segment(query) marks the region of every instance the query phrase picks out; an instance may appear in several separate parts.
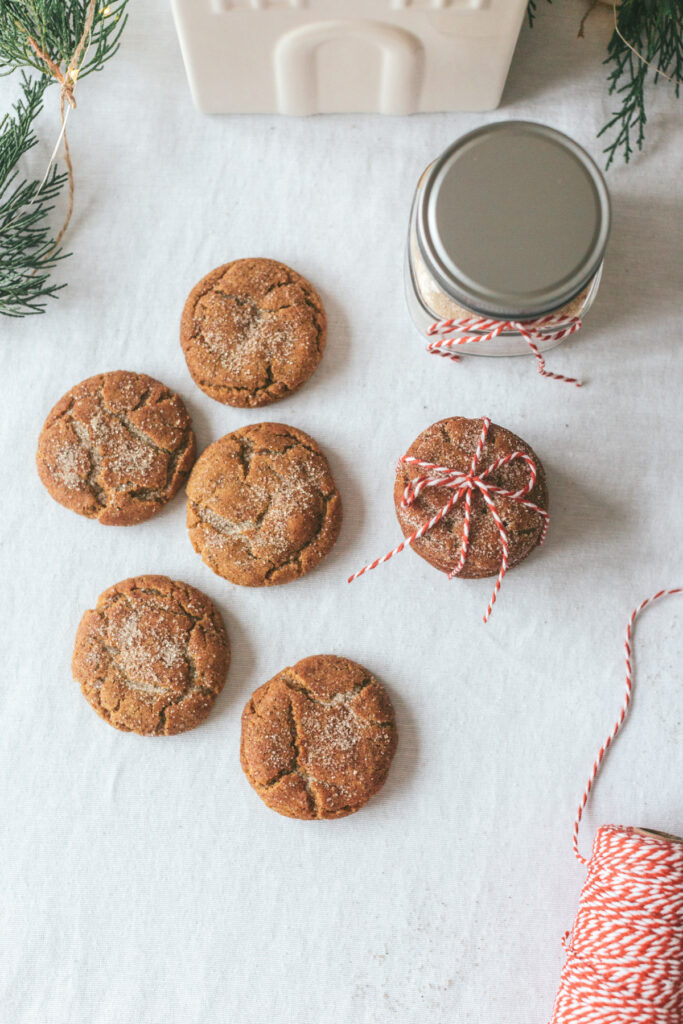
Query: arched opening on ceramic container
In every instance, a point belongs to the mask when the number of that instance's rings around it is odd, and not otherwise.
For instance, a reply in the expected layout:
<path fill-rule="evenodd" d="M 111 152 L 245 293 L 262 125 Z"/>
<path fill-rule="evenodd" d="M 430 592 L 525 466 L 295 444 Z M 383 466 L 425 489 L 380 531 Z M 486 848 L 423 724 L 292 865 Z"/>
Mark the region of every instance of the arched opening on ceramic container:
<path fill-rule="evenodd" d="M 397 27 L 376 22 L 354 19 L 314 23 L 294 29 L 279 40 L 275 50 L 275 71 L 278 106 L 280 113 L 295 115 L 307 115 L 354 108 L 359 111 L 401 115 L 415 112 L 419 106 L 423 53 L 421 42 L 411 33 Z M 323 87 L 326 80 L 340 80 L 340 71 L 344 82 L 344 99 L 335 104 L 334 91 Z M 349 104 L 349 91 L 355 93 L 356 102 Z M 334 61 L 334 75 L 325 74 Z M 368 102 L 374 93 L 376 102 Z"/>

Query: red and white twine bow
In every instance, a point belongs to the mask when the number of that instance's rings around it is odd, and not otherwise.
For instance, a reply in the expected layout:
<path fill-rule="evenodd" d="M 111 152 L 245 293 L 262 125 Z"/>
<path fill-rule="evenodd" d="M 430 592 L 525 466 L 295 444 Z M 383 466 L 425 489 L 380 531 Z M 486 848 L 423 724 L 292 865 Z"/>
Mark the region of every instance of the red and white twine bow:
<path fill-rule="evenodd" d="M 542 318 L 526 321 L 498 320 L 479 317 L 456 318 L 435 322 L 427 331 L 427 336 L 436 338 L 426 347 L 429 353 L 447 357 L 454 361 L 460 361 L 461 356 L 450 350 L 459 346 L 489 341 L 506 332 L 513 332 L 522 336 L 535 356 L 539 373 L 544 377 L 573 384 L 577 387 L 582 386 L 579 380 L 547 371 L 545 362 L 536 342 L 558 341 L 578 331 L 582 325 L 580 318 L 569 318 L 556 315 L 549 315 Z"/>
<path fill-rule="evenodd" d="M 494 590 L 483 621 L 488 621 L 507 570 L 509 558 L 509 545 L 507 533 L 496 504 L 496 498 L 504 497 L 538 513 L 544 521 L 540 544 L 545 540 L 549 523 L 549 513 L 525 497 L 533 490 L 537 477 L 537 468 L 532 458 L 522 451 L 515 451 L 498 459 L 481 472 L 478 467 L 491 423 L 490 418 L 484 417 L 482 430 L 468 473 L 417 459 L 406 454 L 401 457 L 400 464 L 418 466 L 428 472 L 409 481 L 403 494 L 402 507 L 407 508 L 413 505 L 423 490 L 430 487 L 450 489 L 452 493 L 445 505 L 431 518 L 423 523 L 413 534 L 384 556 L 365 566 L 347 579 L 349 583 L 386 562 L 422 537 L 442 520 L 458 502 L 464 499 L 464 515 L 461 546 L 458 561 L 448 575 L 449 580 L 458 575 L 464 567 L 469 552 L 472 498 L 475 491 L 479 492 L 490 511 L 499 533 L 501 548 L 501 563 Z M 529 469 L 529 479 L 522 489 L 512 491 L 487 482 L 487 478 L 497 470 L 515 461 L 523 461 Z"/>

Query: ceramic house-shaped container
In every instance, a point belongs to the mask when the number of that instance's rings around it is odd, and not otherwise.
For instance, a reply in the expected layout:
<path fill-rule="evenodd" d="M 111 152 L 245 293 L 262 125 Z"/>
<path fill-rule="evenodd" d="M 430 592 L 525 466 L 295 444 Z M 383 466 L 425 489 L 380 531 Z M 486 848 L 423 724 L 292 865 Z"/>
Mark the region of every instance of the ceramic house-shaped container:
<path fill-rule="evenodd" d="M 528 0 L 172 0 L 179 36 L 193 96 L 200 109 L 207 113 L 272 112 L 297 115 L 330 112 L 374 112 L 404 114 L 422 111 L 485 110 L 498 106 Z"/>

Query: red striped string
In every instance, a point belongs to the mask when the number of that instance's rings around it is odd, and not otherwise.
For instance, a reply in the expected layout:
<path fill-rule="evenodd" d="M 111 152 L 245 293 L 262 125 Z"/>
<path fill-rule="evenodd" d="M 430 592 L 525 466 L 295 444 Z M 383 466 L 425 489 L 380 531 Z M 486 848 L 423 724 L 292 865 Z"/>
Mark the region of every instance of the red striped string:
<path fill-rule="evenodd" d="M 578 848 L 579 825 L 603 760 L 627 718 L 633 694 L 633 631 L 636 618 L 645 607 L 663 597 L 682 593 L 682 587 L 661 591 L 639 604 L 628 620 L 625 643 L 626 665 L 625 699 L 614 728 L 599 751 L 579 806 L 573 833 L 574 852 L 579 861 L 587 866 L 587 875 L 573 928 L 562 938 L 567 954 L 550 1024 L 683 1024 L 683 840 L 621 826 L 602 826 L 597 832 L 590 861 L 583 857 Z"/>
<path fill-rule="evenodd" d="M 631 704 L 633 688 L 633 669 L 632 646 L 634 625 L 638 616 L 647 606 L 664 597 L 681 593 L 683 588 L 674 588 L 668 590 L 664 589 L 642 602 L 632 613 L 627 624 L 625 643 L 625 655 L 626 673 L 625 696 L 623 705 L 613 729 L 601 747 L 597 756 L 577 811 L 573 832 L 573 849 L 578 860 L 585 865 L 589 862 L 581 855 L 578 845 L 579 830 L 584 811 L 604 759 L 622 727 L 628 714 Z"/>
<path fill-rule="evenodd" d="M 479 317 L 455 318 L 434 322 L 426 333 L 430 337 L 437 337 L 426 347 L 429 353 L 447 357 L 454 361 L 460 361 L 461 356 L 450 350 L 466 344 L 474 344 L 492 340 L 505 332 L 513 332 L 523 337 L 537 360 L 538 373 L 544 377 L 573 384 L 577 387 L 583 386 L 579 380 L 550 372 L 546 369 L 545 361 L 536 342 L 557 341 L 573 334 L 581 328 L 583 322 L 578 318 L 569 318 L 556 315 L 551 315 L 530 321 L 498 320 Z M 471 331 L 478 332 L 473 334 L 465 333 Z"/>
<path fill-rule="evenodd" d="M 479 492 L 490 511 L 498 530 L 501 546 L 501 563 L 494 590 L 484 617 L 486 623 L 490 617 L 508 567 L 509 555 L 508 537 L 496 504 L 496 496 L 507 498 L 536 512 L 545 520 L 540 543 L 544 543 L 549 523 L 549 513 L 525 497 L 533 490 L 537 477 L 537 469 L 534 460 L 525 452 L 515 451 L 498 459 L 483 471 L 478 472 L 478 467 L 491 423 L 491 419 L 485 416 L 477 446 L 467 473 L 417 459 L 406 454 L 401 457 L 400 464 L 420 466 L 426 473 L 409 481 L 405 489 L 402 501 L 403 508 L 411 507 L 424 489 L 431 487 L 448 489 L 452 492 L 446 504 L 431 518 L 423 523 L 413 534 L 384 556 L 368 564 L 348 578 L 349 584 L 389 560 L 422 537 L 442 520 L 458 502 L 464 499 L 464 516 L 459 557 L 455 567 L 447 574 L 450 580 L 462 571 L 469 553 L 472 497 L 475 491 Z M 515 461 L 523 461 L 529 469 L 529 479 L 522 489 L 512 491 L 487 483 L 487 478 L 500 468 Z"/>
<path fill-rule="evenodd" d="M 567 956 L 549 1024 L 680 1024 L 683 1019 L 683 842 L 621 826 L 602 826 L 597 832 L 575 922 L 563 940 Z"/>

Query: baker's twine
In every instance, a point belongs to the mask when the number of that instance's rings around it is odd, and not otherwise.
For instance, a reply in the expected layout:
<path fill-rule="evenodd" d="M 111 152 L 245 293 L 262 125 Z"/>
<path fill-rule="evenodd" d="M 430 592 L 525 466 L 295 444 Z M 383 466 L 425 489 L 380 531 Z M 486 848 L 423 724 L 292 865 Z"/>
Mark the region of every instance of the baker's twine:
<path fill-rule="evenodd" d="M 597 832 L 590 861 L 583 857 L 578 848 L 578 833 L 581 819 L 603 760 L 624 723 L 630 707 L 633 688 L 632 642 L 634 621 L 647 605 L 666 596 L 682 593 L 683 587 L 658 592 L 635 609 L 628 621 L 625 644 L 626 658 L 626 697 L 614 728 L 600 750 L 578 809 L 573 838 L 575 856 L 588 868 L 575 923 L 563 940 L 567 956 L 550 1024 L 680 1024 L 683 1019 L 683 842 L 621 826 L 602 826 Z"/>
<path fill-rule="evenodd" d="M 679 1024 L 683 1018 L 683 843 L 652 836 L 621 826 L 602 826 L 597 833 L 573 929 L 562 940 L 568 955 L 553 1009 L 551 1024 Z"/>
<path fill-rule="evenodd" d="M 545 540 L 549 523 L 549 513 L 525 498 L 533 489 L 537 479 L 537 468 L 533 459 L 525 452 L 515 451 L 498 459 L 481 472 L 477 470 L 491 423 L 490 417 L 483 417 L 481 434 L 468 473 L 431 463 L 406 455 L 400 457 L 399 464 L 418 466 L 428 472 L 409 481 L 404 491 L 402 507 L 407 508 L 413 505 L 423 490 L 430 487 L 450 489 L 452 493 L 445 505 L 431 518 L 423 523 L 413 534 L 384 556 L 370 563 L 348 578 L 350 583 L 389 560 L 422 537 L 445 517 L 459 501 L 464 500 L 464 515 L 460 553 L 456 565 L 448 574 L 449 580 L 458 575 L 464 567 L 469 551 L 472 496 L 476 490 L 480 493 L 491 513 L 499 533 L 501 548 L 501 564 L 494 590 L 483 621 L 488 621 L 507 570 L 509 558 L 509 546 L 507 533 L 496 504 L 496 497 L 504 497 L 538 513 L 544 522 L 540 544 Z M 513 491 L 488 483 L 487 478 L 498 469 L 515 461 L 522 461 L 529 469 L 529 479 L 522 489 Z"/>
<path fill-rule="evenodd" d="M 625 698 L 619 715 L 612 731 L 600 749 L 595 761 L 578 809 L 573 832 L 573 847 L 576 858 L 585 865 L 589 862 L 581 855 L 578 845 L 579 830 L 583 814 L 602 764 L 609 750 L 621 729 L 626 719 L 631 705 L 633 689 L 633 658 L 632 651 L 634 624 L 638 616 L 647 606 L 664 597 L 683 593 L 683 587 L 662 590 L 642 602 L 632 613 L 627 624 L 624 648 L 625 652 L 626 677 L 625 686 Z"/>
<path fill-rule="evenodd" d="M 446 357 L 458 362 L 462 357 L 451 349 L 467 344 L 474 344 L 492 340 L 507 332 L 517 333 L 525 340 L 537 360 L 537 368 L 540 375 L 546 378 L 566 382 L 581 388 L 581 382 L 577 379 L 549 372 L 537 344 L 548 341 L 558 341 L 577 332 L 583 326 L 580 318 L 569 318 L 556 315 L 549 315 L 544 317 L 528 321 L 501 320 L 479 317 L 455 318 L 438 321 L 431 325 L 427 332 L 428 337 L 436 338 L 426 347 L 429 353 Z"/>

